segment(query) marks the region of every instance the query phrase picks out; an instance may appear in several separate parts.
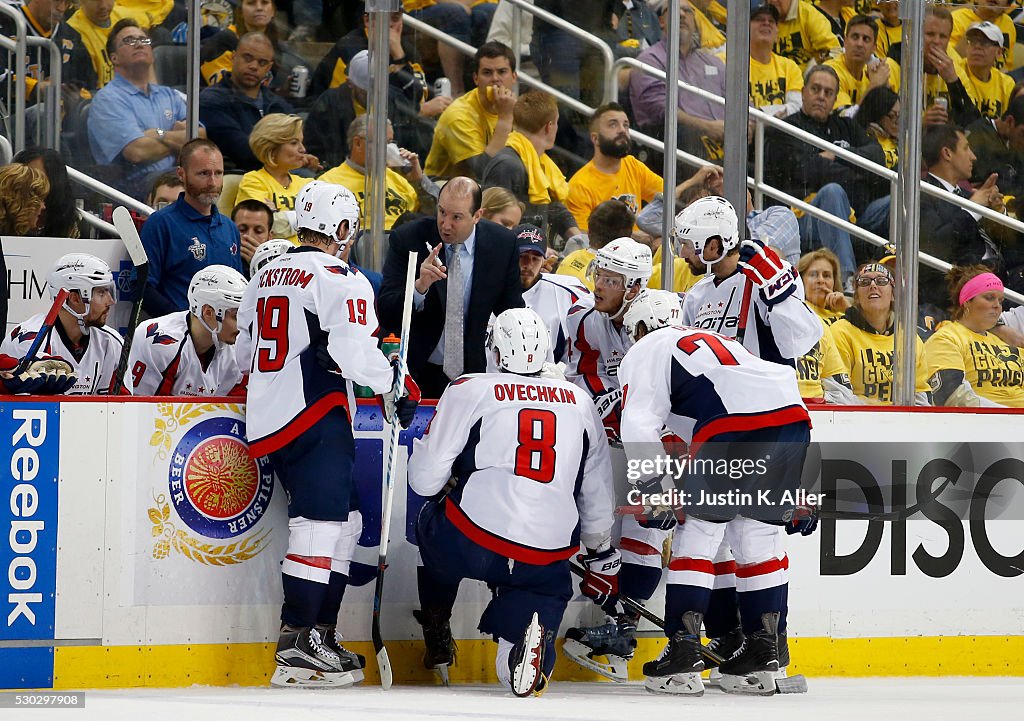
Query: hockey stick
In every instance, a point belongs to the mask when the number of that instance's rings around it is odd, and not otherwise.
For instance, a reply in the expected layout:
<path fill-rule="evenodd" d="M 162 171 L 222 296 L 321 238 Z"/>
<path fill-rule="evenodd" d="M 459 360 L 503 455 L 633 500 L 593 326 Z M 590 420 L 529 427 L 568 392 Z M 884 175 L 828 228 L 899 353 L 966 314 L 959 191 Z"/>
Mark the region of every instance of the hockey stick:
<path fill-rule="evenodd" d="M 381 678 L 382 690 L 389 690 L 393 683 L 393 674 L 389 658 L 381 635 L 380 620 L 383 586 L 391 519 L 401 426 L 397 418 L 392 418 L 387 464 L 385 468 L 380 539 L 377 573 L 374 591 L 371 634 Z M 396 382 L 397 394 L 404 388 L 407 371 L 406 363 L 410 331 L 414 288 L 417 271 L 417 254 L 410 251 L 407 269 L 399 350 L 399 362 Z"/>
<path fill-rule="evenodd" d="M 627 608 L 639 614 L 664 632 L 665 624 L 663 619 L 648 609 L 642 604 L 624 595 L 619 594 L 618 600 Z M 776 693 L 782 694 L 803 693 L 807 692 L 806 678 L 801 674 L 795 676 L 776 679 Z M 701 653 L 702 657 L 718 666 L 725 662 L 724 658 L 701 643 Z M 569 565 L 572 572 L 579 577 L 583 577 L 586 571 L 571 561 Z"/>
<path fill-rule="evenodd" d="M 748 278 L 744 277 L 744 287 L 738 323 L 737 333 L 735 339 L 740 345 L 743 345 L 748 321 L 748 317 L 753 285 L 753 284 Z"/>
<path fill-rule="evenodd" d="M 110 395 L 119 395 L 124 387 L 123 383 L 126 372 L 135 329 L 139 322 L 142 306 L 144 292 L 149 273 L 148 257 L 140 238 L 135 223 L 127 209 L 121 205 L 113 210 L 112 221 L 127 250 L 136 272 L 136 288 L 137 296 L 133 303 L 118 365 L 109 391 Z"/>
<path fill-rule="evenodd" d="M 39 351 L 48 339 L 58 315 L 69 296 L 69 290 L 61 289 L 57 294 L 50 309 L 47 313 L 26 355 L 19 363 L 13 372 L 19 374 L 27 370 L 31 363 L 35 361 Z"/>

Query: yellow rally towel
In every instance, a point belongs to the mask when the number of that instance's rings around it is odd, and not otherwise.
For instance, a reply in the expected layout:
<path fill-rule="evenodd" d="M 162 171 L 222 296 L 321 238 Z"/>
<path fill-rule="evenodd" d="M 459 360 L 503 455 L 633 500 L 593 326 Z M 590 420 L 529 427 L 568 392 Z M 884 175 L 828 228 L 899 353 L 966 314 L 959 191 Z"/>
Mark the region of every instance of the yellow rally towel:
<path fill-rule="evenodd" d="M 509 136 L 506 145 L 515 151 L 525 166 L 529 182 L 528 194 L 530 203 L 541 205 L 548 204 L 556 200 L 564 203 L 568 195 L 568 183 L 562 172 L 547 154 L 538 155 L 532 143 L 522 134 L 517 131 L 512 131 Z"/>

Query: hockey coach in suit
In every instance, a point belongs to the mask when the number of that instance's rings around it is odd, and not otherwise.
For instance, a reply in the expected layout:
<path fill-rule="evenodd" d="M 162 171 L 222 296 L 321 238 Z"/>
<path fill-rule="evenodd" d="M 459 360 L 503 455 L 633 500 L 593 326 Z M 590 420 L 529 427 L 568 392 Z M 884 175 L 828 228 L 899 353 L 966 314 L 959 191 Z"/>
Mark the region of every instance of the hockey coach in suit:
<path fill-rule="evenodd" d="M 481 219 L 481 188 L 474 180 L 464 177 L 450 179 L 439 194 L 437 218 L 425 218 L 405 224 L 391 233 L 378 302 L 381 325 L 388 330 L 400 330 L 405 280 L 409 252 L 417 252 L 419 265 L 414 291 L 413 310 L 408 356 L 409 371 L 417 381 L 426 397 L 438 398 L 449 383 L 463 374 L 485 372 L 485 344 L 488 318 L 510 308 L 524 307 L 519 271 L 519 258 L 514 234 L 500 225 Z"/>

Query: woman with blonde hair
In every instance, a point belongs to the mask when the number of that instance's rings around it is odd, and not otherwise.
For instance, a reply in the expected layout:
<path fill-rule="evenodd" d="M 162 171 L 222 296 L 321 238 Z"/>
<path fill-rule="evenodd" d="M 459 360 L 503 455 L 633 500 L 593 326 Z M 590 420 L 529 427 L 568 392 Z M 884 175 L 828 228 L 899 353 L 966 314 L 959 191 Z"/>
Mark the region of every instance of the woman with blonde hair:
<path fill-rule="evenodd" d="M 313 179 L 295 175 L 291 171 L 304 167 L 319 168 L 318 158 L 306 153 L 303 143 L 303 121 L 299 116 L 273 113 L 264 117 L 254 126 L 249 138 L 249 145 L 255 155 L 263 165 L 261 169 L 246 173 L 240 182 L 235 200 L 235 205 L 244 200 L 253 199 L 266 203 L 275 213 L 273 237 L 289 238 L 296 243 L 297 238 L 285 213 L 295 211 L 295 199 L 302 187 Z"/>
<path fill-rule="evenodd" d="M 36 168 L 18 163 L 13 163 L 0 168 L 0 235 L 21 236 L 28 235 L 38 228 L 45 206 L 44 199 L 49 193 L 50 185 L 45 174 Z M 0 283 L 0 327 L 6 329 L 8 298 L 7 268 L 2 246 L 0 246 L 0 277 L 4 282 Z"/>
<path fill-rule="evenodd" d="M 945 275 L 952 303 L 952 321 L 942 325 L 924 345 L 931 387 L 936 405 L 979 407 L 1024 407 L 1024 368 L 1019 349 L 1007 344 L 990 331 L 996 326 L 1002 312 L 1004 289 L 1002 281 L 983 265 L 955 266 Z"/>
<path fill-rule="evenodd" d="M 482 191 L 482 217 L 511 229 L 520 224 L 525 207 L 523 203 L 519 201 L 511 191 L 501 187 L 490 187 Z"/>
<path fill-rule="evenodd" d="M 860 267 L 854 275 L 855 292 L 853 306 L 847 310 L 843 318 L 828 327 L 855 395 L 865 404 L 892 404 L 892 369 L 894 353 L 894 277 L 887 267 L 878 263 L 870 263 Z M 930 405 L 928 398 L 927 370 L 924 360 L 924 344 L 916 338 L 916 405 Z"/>
<path fill-rule="evenodd" d="M 797 269 L 804 284 L 806 305 L 828 325 L 841 318 L 851 303 L 841 291 L 839 263 L 837 256 L 830 250 L 823 248 L 805 254 L 798 260 Z"/>

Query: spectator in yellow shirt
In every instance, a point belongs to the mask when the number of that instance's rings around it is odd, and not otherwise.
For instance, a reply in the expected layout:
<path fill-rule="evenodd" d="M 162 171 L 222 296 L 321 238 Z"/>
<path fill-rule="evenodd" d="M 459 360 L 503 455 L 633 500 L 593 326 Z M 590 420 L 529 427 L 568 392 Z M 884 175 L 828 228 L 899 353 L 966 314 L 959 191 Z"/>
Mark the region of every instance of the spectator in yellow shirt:
<path fill-rule="evenodd" d="M 965 34 L 966 55 L 962 62 L 956 64 L 957 73 L 972 101 L 982 116 L 993 119 L 1001 117 L 1007 108 L 1015 84 L 1012 78 L 996 68 L 995 63 L 1002 51 L 1003 33 L 994 23 L 986 22 L 972 24 Z"/>
<path fill-rule="evenodd" d="M 98 87 L 102 87 L 113 78 L 114 72 L 112 62 L 106 51 L 106 41 L 112 26 L 126 15 L 124 11 L 115 5 L 115 0 L 80 0 L 79 9 L 74 12 L 67 21 L 68 25 L 77 30 L 89 55 L 98 80 Z"/>
<path fill-rule="evenodd" d="M 287 213 L 295 210 L 295 199 L 300 189 L 312 179 L 295 175 L 291 171 L 301 168 L 319 169 L 319 162 L 317 158 L 306 153 L 303 143 L 303 122 L 298 116 L 273 113 L 261 119 L 254 127 L 250 135 L 249 142 L 252 151 L 264 166 L 258 170 L 251 171 L 242 176 L 234 203 L 251 198 L 264 202 L 275 211 L 274 237 L 287 238 L 293 242 L 298 242 Z"/>
<path fill-rule="evenodd" d="M 593 282 L 587 278 L 587 270 L 596 256 L 597 251 L 613 240 L 624 237 L 629 237 L 633 232 L 635 217 L 626 204 L 620 200 L 612 199 L 598 204 L 591 213 L 588 219 L 588 232 L 589 246 L 569 253 L 558 267 L 557 273 L 576 277 L 593 292 Z"/>
<path fill-rule="evenodd" d="M 953 29 L 950 38 L 950 44 L 962 57 L 967 55 L 966 32 L 973 25 L 987 21 L 991 22 L 999 28 L 1003 35 L 1000 52 L 995 62 L 995 68 L 1007 73 L 1017 67 L 1014 61 L 1014 50 L 1016 43 L 1016 26 L 1008 14 L 1014 0 L 974 0 L 969 5 L 952 11 Z"/>
<path fill-rule="evenodd" d="M 406 163 L 405 167 L 408 179 L 388 166 L 385 173 L 384 229 L 389 232 L 397 219 L 406 212 L 418 212 L 421 207 L 421 196 L 417 191 L 425 177 L 416 154 L 404 149 L 398 149 L 398 158 L 389 157 L 388 163 L 396 162 L 400 159 Z M 368 115 L 362 115 L 349 124 L 347 138 L 349 154 L 345 162 L 323 173 L 318 179 L 343 186 L 353 192 L 361 207 L 360 227 L 369 229 L 372 225 L 366 215 L 365 202 L 366 163 Z M 389 144 L 393 143 L 394 133 L 389 120 L 387 124 L 387 139 Z M 425 200 L 431 198 L 425 189 L 422 196 Z"/>
<path fill-rule="evenodd" d="M 856 115 L 860 102 L 870 90 L 880 87 L 888 87 L 898 93 L 899 89 L 900 67 L 895 61 L 887 58 L 879 58 L 874 55 L 877 35 L 877 24 L 873 18 L 863 15 L 856 15 L 847 23 L 843 54 L 824 63 L 835 69 L 839 78 L 839 89 L 834 107 L 848 117 Z"/>
<path fill-rule="evenodd" d="M 899 0 L 879 0 L 876 6 L 880 21 L 876 43 L 876 55 L 880 58 L 888 57 L 899 62 L 902 39 L 902 22 L 899 16 Z"/>
<path fill-rule="evenodd" d="M 1002 281 L 982 264 L 964 267 L 954 266 L 946 276 L 953 306 L 951 322 L 943 324 L 929 339 L 925 345 L 930 385 L 936 405 L 980 407 L 1024 407 L 1024 370 L 1019 349 L 1008 345 L 991 332 L 996 325 L 1002 312 L 1004 289 Z"/>
<path fill-rule="evenodd" d="M 886 266 L 874 262 L 859 268 L 855 276 L 855 293 L 853 306 L 847 310 L 844 316 L 829 328 L 852 386 L 853 393 L 866 404 L 892 404 L 892 369 L 894 352 L 893 289 L 893 276 Z M 914 405 L 929 405 L 928 396 L 927 369 L 924 360 L 924 346 L 918 337 L 916 341 L 917 348 L 916 391 L 917 399 Z"/>
<path fill-rule="evenodd" d="M 750 48 L 749 97 L 751 106 L 777 117 L 785 117 L 799 111 L 802 106 L 801 91 L 804 85 L 801 70 L 794 61 L 772 51 L 779 37 L 779 12 L 773 5 L 766 3 L 750 10 Z"/>
<path fill-rule="evenodd" d="M 778 9 L 781 20 L 779 27 L 779 39 L 775 47 L 777 53 L 794 61 L 802 68 L 823 61 L 840 48 L 840 40 L 833 32 L 829 22 L 824 15 L 806 0 L 766 0 Z"/>
<path fill-rule="evenodd" d="M 516 59 L 510 48 L 498 42 L 487 42 L 478 49 L 475 56 L 473 78 L 476 88 L 464 94 L 446 108 L 439 118 L 424 171 L 432 178 L 448 178 L 462 175 L 480 179 L 488 162 L 504 148 L 512 129 L 516 97 L 513 90 L 517 81 Z"/>
<path fill-rule="evenodd" d="M 805 289 L 805 303 L 829 326 L 841 318 L 851 304 L 842 291 L 838 257 L 828 249 L 822 248 L 804 254 L 796 265 Z"/>

